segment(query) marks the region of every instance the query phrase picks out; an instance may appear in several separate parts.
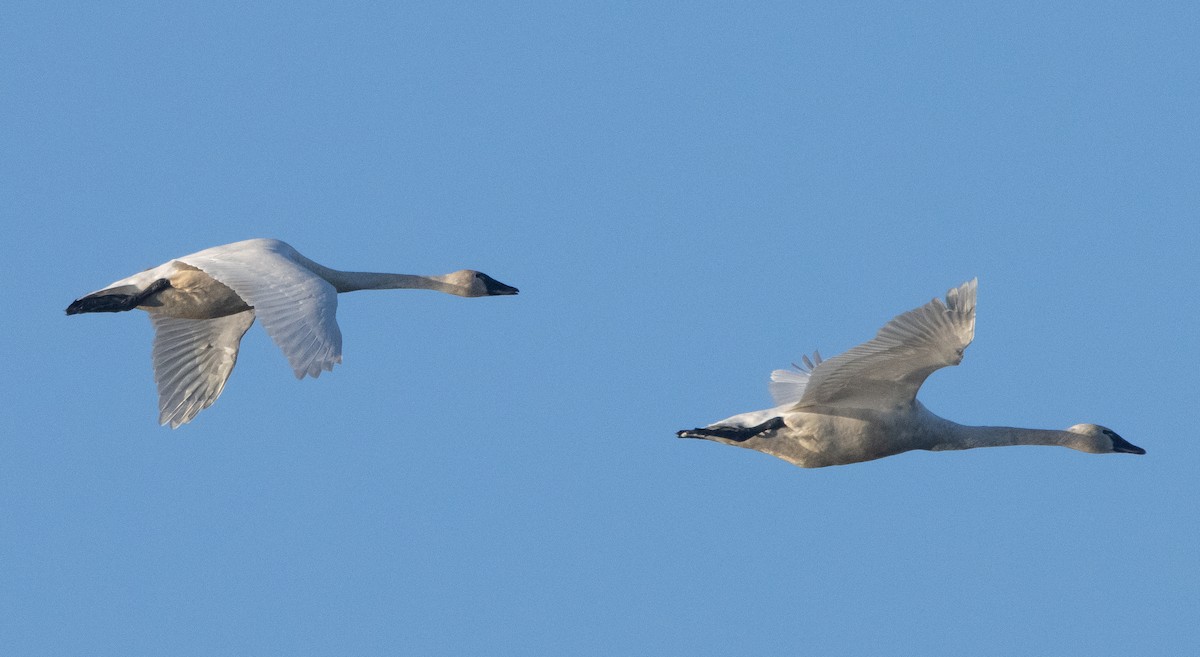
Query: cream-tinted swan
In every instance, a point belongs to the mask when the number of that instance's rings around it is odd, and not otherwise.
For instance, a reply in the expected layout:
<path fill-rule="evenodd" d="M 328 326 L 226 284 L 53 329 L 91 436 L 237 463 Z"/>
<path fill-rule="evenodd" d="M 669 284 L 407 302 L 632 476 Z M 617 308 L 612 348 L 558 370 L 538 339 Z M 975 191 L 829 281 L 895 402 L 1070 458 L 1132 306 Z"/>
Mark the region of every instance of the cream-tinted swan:
<path fill-rule="evenodd" d="M 772 372 L 770 389 L 778 407 L 736 415 L 703 428 L 680 431 L 678 437 L 705 439 L 764 452 L 802 467 L 819 467 L 868 461 L 912 450 L 951 450 L 1010 445 L 1057 445 L 1091 453 L 1146 453 L 1107 428 L 1092 424 L 1078 424 L 1061 431 L 960 425 L 933 414 L 915 399 L 919 388 L 932 371 L 959 363 L 974 334 L 977 281 L 973 280 L 949 291 L 944 302 L 938 299 L 891 319 L 871 340 L 827 361 L 817 353 L 803 358 L 804 366 Z"/>
<path fill-rule="evenodd" d="M 335 318 L 338 293 L 369 289 L 427 289 L 467 297 L 518 294 L 518 290 L 472 269 L 443 275 L 429 276 L 335 271 L 313 262 L 282 241 L 271 239 L 253 239 L 205 249 L 121 280 L 72 302 L 66 310 L 68 315 L 92 312 L 119 312 L 139 308 L 148 312 L 155 330 L 152 358 L 159 395 L 160 423 L 176 428 L 218 399 L 236 361 L 241 338 L 257 317 L 287 358 L 297 378 L 315 376 L 341 362 L 341 334 Z"/>

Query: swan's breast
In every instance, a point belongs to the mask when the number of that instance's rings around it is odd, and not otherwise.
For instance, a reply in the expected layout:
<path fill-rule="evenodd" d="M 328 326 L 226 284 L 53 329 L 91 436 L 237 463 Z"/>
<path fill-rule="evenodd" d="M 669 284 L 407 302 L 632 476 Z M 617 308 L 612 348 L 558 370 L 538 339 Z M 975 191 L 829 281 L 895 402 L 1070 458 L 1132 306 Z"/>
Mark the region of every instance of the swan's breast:
<path fill-rule="evenodd" d="M 250 309 L 249 305 L 233 290 L 197 268 L 176 261 L 166 277 L 171 286 L 145 299 L 139 307 L 149 312 L 173 317 L 191 319 L 211 319 L 235 314 Z"/>

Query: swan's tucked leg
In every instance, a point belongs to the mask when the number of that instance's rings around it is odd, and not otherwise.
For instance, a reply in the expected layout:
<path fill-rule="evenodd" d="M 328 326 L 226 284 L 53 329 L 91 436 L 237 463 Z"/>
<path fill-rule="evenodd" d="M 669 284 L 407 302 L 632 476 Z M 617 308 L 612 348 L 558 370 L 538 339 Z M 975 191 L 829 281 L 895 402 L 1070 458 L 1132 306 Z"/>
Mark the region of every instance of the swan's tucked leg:
<path fill-rule="evenodd" d="M 133 310 L 149 297 L 171 287 L 170 281 L 164 278 L 155 280 L 143 290 L 139 290 L 134 286 L 124 286 L 103 290 L 90 294 L 71 303 L 66 310 L 67 315 L 94 312 L 119 312 Z"/>
<path fill-rule="evenodd" d="M 750 427 L 727 427 L 729 426 L 701 428 L 690 430 L 678 431 L 677 436 L 683 438 L 719 438 L 736 442 L 743 442 L 760 434 L 780 429 L 786 426 L 782 417 L 775 417 L 761 424 Z"/>

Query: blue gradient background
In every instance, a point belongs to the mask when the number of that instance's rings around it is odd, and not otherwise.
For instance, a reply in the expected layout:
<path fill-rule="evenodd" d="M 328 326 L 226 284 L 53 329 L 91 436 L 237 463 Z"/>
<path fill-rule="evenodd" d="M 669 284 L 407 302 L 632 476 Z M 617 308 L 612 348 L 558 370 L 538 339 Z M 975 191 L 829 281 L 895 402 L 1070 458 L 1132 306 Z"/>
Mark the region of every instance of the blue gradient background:
<path fill-rule="evenodd" d="M 0 651 L 14 655 L 734 655 L 1183 655 L 1200 650 L 1196 299 L 1200 160 L 1200 11 L 1194 3 L 825 3 L 16 3 L 0 9 L 0 266 L 6 283 L 0 453 Z M 247 334 L 238 366 L 220 402 L 178 432 L 157 427 L 148 320 L 139 314 L 64 317 L 70 300 L 143 268 L 219 243 L 277 236 L 320 263 L 341 269 L 434 273 L 470 266 L 522 289 L 519 298 L 464 299 L 419 292 L 359 292 L 339 300 L 346 361 L 331 374 L 298 383 L 260 326 Z M 919 454 L 809 472 L 757 453 L 673 437 L 673 432 L 767 405 L 766 374 L 817 347 L 828 357 L 872 336 L 882 322 L 974 276 L 981 280 L 977 339 L 960 367 L 934 374 L 921 393 L 930 409 L 963 423 L 1051 427 L 1101 422 L 1150 452 L 1143 458 L 1035 447 Z"/>

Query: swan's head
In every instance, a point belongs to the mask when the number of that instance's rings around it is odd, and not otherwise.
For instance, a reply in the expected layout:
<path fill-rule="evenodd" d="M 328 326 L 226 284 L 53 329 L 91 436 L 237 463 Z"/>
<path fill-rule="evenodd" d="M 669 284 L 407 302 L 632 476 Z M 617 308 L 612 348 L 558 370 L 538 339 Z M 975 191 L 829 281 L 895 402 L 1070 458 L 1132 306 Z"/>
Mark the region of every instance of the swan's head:
<path fill-rule="evenodd" d="M 518 289 L 504 284 L 481 272 L 473 270 L 459 270 L 436 278 L 449 286 L 447 292 L 465 297 L 472 297 L 506 295 L 518 295 Z"/>
<path fill-rule="evenodd" d="M 1116 453 L 1145 454 L 1145 450 L 1130 443 L 1108 428 L 1098 425 L 1086 424 L 1078 424 L 1068 428 L 1067 432 L 1079 435 L 1069 446 L 1084 452 L 1095 453 Z"/>

